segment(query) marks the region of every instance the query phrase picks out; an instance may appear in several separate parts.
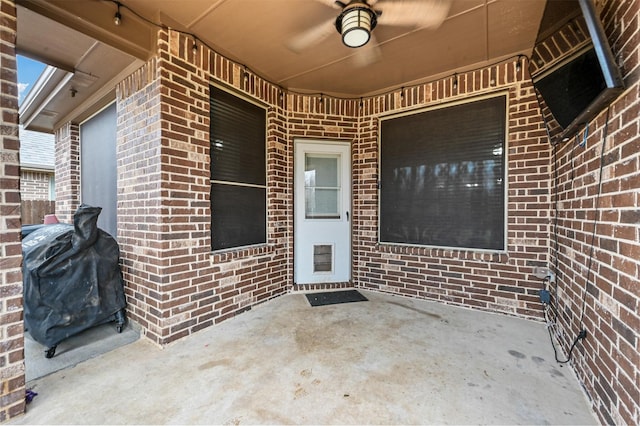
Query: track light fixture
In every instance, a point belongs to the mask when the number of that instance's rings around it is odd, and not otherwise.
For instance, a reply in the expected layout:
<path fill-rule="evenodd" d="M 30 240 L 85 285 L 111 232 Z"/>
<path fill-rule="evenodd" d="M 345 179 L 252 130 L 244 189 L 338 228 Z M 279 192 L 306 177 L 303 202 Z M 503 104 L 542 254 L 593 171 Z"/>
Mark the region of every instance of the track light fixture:
<path fill-rule="evenodd" d="M 121 4 L 120 2 L 116 2 L 117 8 L 117 10 L 114 16 L 113 20 L 115 25 L 118 26 L 120 25 L 122 20 L 122 16 L 120 12 L 120 8 Z"/>
<path fill-rule="evenodd" d="M 194 39 L 192 47 L 192 51 L 194 55 L 198 53 L 198 46 L 196 40 Z"/>

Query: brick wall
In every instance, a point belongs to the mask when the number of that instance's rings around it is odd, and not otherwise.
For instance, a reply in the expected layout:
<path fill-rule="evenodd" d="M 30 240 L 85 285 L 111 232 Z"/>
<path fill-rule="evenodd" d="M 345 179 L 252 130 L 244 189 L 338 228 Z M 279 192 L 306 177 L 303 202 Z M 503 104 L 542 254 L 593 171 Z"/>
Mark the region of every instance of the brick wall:
<path fill-rule="evenodd" d="M 532 275 L 534 266 L 547 266 L 548 260 L 550 209 L 549 186 L 549 160 L 550 150 L 533 89 L 524 70 L 516 71 L 516 61 L 508 61 L 493 67 L 458 75 L 455 89 L 454 77 L 406 89 L 403 97 L 399 91 L 364 101 L 362 106 L 360 136 L 354 157 L 354 187 L 355 197 L 354 232 L 355 280 L 358 286 L 374 290 L 399 294 L 532 318 L 541 318 L 541 311 L 538 294 L 542 282 Z M 408 110 L 489 93 L 506 92 L 508 101 L 507 161 L 508 193 L 508 245 L 505 253 L 498 253 L 378 244 L 378 192 L 376 188 L 378 172 L 378 116 L 390 112 Z"/>
<path fill-rule="evenodd" d="M 60 222 L 67 223 L 73 223 L 73 215 L 80 204 L 81 195 L 80 188 L 80 146 L 79 125 L 72 123 L 67 123 L 55 131 L 55 161 L 56 203 L 56 214 Z"/>
<path fill-rule="evenodd" d="M 640 424 L 640 287 L 637 282 L 640 272 L 640 141 L 638 118 L 640 114 L 640 33 L 638 20 L 640 5 L 638 0 L 623 2 L 610 0 L 605 2 L 601 17 L 605 25 L 605 32 L 621 67 L 627 89 L 610 107 L 609 111 L 604 111 L 589 124 L 589 136 L 584 147 L 573 140 L 557 147 L 558 251 L 552 251 L 553 262 L 557 262 L 558 286 L 555 290 L 559 312 L 558 336 L 566 353 L 578 331 L 584 328 L 589 335 L 574 351 L 572 364 L 589 395 L 601 422 L 608 424 Z M 602 176 L 602 192 L 598 198 L 600 176 Z M 604 162 L 600 172 L 601 153 Z"/>
<path fill-rule="evenodd" d="M 0 0 L 0 84 L 1 88 L 0 111 L 2 118 L 0 137 L 0 315 L 0 423 L 24 412 L 25 402 L 24 345 L 24 329 L 22 317 L 22 288 L 20 226 L 20 195 L 18 117 L 17 78 L 15 49 L 16 27 L 16 10 L 13 0 Z"/>
<path fill-rule="evenodd" d="M 50 181 L 54 173 L 51 172 L 28 170 L 23 169 L 21 173 L 20 186 L 21 198 L 24 200 L 50 200 Z"/>
<path fill-rule="evenodd" d="M 159 116 L 160 112 L 157 61 L 152 60 L 117 86 L 117 194 L 118 200 L 117 213 L 118 233 L 117 237 L 120 247 L 122 270 L 126 286 L 128 316 L 140 324 L 147 335 L 157 342 L 162 337 L 162 305 L 164 296 L 161 288 L 163 284 L 162 271 L 163 262 L 161 258 L 162 250 L 166 245 L 161 239 L 163 217 L 167 217 L 167 209 L 162 207 L 161 169 L 160 165 L 161 143 Z"/>
<path fill-rule="evenodd" d="M 142 324 L 148 337 L 159 344 L 167 343 L 247 310 L 256 304 L 286 292 L 291 273 L 290 192 L 285 181 L 289 149 L 284 138 L 286 133 L 278 88 L 244 71 L 241 67 L 202 47 L 195 54 L 192 50 L 192 40 L 172 31 L 159 31 L 157 56 L 118 86 L 118 233 L 131 316 Z M 261 101 L 268 107 L 267 160 L 269 181 L 268 228 L 268 245 L 212 254 L 210 237 L 209 82 L 220 82 Z"/>
<path fill-rule="evenodd" d="M 537 60 L 530 62 L 529 70 L 533 76 L 551 69 L 563 59 L 579 51 L 589 43 L 588 32 L 585 21 L 581 18 L 574 18 L 555 31 L 547 38 L 536 43 L 531 56 Z"/>
<path fill-rule="evenodd" d="M 357 116 L 358 112 L 357 101 L 306 95 L 288 94 L 287 99 L 287 122 L 289 151 L 288 156 L 289 167 L 286 180 L 290 193 L 294 192 L 294 146 L 295 140 L 322 140 L 348 142 L 352 145 L 352 156 L 358 139 L 359 127 Z M 297 284 L 292 287 L 292 291 L 307 291 L 355 287 L 353 282 L 338 282 L 335 283 Z M 292 246 L 291 258 L 293 263 L 293 243 Z M 352 207 L 349 209 L 355 214 Z M 293 214 L 290 218 L 293 222 Z"/>
<path fill-rule="evenodd" d="M 606 1 L 603 15 L 614 50 L 621 55 L 629 90 L 612 107 L 609 124 L 602 217 L 597 228 L 592 283 L 586 285 L 585 251 L 589 246 L 599 160 L 598 139 L 604 130 L 604 114 L 594 120 L 593 131 L 584 152 L 574 152 L 568 145 L 559 146 L 555 163 L 529 77 L 511 61 L 457 76 L 457 88 L 450 77 L 391 93 L 361 101 L 282 93 L 280 89 L 200 45 L 194 54 L 191 39 L 171 31 L 159 31 L 157 56 L 118 86 L 118 223 L 130 315 L 143 325 L 147 337 L 162 345 L 235 315 L 263 301 L 293 290 L 293 143 L 296 138 L 344 140 L 352 143 L 353 177 L 353 280 L 349 283 L 336 283 L 319 288 L 354 286 L 530 318 L 543 318 L 538 293 L 543 284 L 532 273 L 535 266 L 553 265 L 553 168 L 557 163 L 560 183 L 558 300 L 563 314 L 558 336 L 566 353 L 578 326 L 576 315 L 586 294 L 584 324 L 592 335 L 577 350 L 574 365 L 603 421 L 638 423 L 638 260 L 638 122 L 638 1 Z M 508 244 L 505 254 L 377 244 L 378 117 L 382 114 L 418 108 L 501 91 L 507 94 Z M 209 82 L 221 83 L 267 105 L 268 245 L 210 254 L 209 161 Z M 59 129 L 60 141 L 68 141 L 70 157 L 77 160 L 77 125 Z M 78 202 L 69 191 L 67 206 Z"/>
<path fill-rule="evenodd" d="M 538 318 L 542 310 L 536 295 L 541 283 L 530 275 L 534 266 L 547 265 L 549 212 L 549 151 L 533 92 L 522 71 L 516 73 L 513 60 L 490 69 L 458 75 L 458 88 L 454 90 L 451 78 L 407 90 L 403 99 L 396 93 L 362 101 L 296 94 L 281 95 L 281 90 L 202 46 L 194 54 L 191 39 L 174 32 L 159 32 L 158 56 L 118 86 L 118 126 L 119 238 L 132 317 L 141 323 L 151 339 L 161 345 L 250 308 L 254 304 L 287 291 L 357 286 Z M 502 89 L 509 94 L 509 251 L 503 254 L 377 246 L 377 117 L 381 114 L 491 92 Z M 268 165 L 268 242 L 267 246 L 211 254 L 209 228 L 209 81 L 222 83 L 268 105 L 267 161 Z M 353 164 L 354 278 L 353 282 L 293 287 L 293 145 L 296 138 L 351 141 Z"/>

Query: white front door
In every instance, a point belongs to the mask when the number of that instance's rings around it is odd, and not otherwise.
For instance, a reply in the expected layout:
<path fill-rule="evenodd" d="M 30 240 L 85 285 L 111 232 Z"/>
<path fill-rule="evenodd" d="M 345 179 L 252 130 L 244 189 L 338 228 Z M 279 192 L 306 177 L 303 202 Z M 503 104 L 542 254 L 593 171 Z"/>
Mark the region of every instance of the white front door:
<path fill-rule="evenodd" d="M 295 153 L 294 178 L 295 193 L 294 278 L 296 284 L 345 282 L 351 279 L 351 162 L 349 143 L 322 141 L 295 141 L 294 149 Z"/>

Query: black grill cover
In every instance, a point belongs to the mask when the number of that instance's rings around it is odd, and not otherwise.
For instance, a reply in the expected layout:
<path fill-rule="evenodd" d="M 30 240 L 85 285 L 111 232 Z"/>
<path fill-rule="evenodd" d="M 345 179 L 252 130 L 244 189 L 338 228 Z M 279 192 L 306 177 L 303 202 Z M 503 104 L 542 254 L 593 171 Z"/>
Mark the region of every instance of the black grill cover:
<path fill-rule="evenodd" d="M 123 281 L 119 265 L 119 247 L 114 238 L 97 227 L 97 220 L 102 208 L 82 204 L 74 214 L 74 225 L 64 224 L 47 225 L 31 233 L 22 240 L 24 295 L 24 310 L 25 324 L 31 335 L 36 341 L 48 347 L 54 347 L 63 340 L 88 328 L 115 319 L 115 314 L 125 307 Z"/>

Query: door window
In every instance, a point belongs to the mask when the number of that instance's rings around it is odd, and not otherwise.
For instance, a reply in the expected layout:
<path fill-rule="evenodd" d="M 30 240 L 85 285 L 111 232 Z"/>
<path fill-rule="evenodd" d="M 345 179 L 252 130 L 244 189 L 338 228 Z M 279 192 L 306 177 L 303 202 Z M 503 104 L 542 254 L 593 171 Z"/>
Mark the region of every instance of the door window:
<path fill-rule="evenodd" d="M 329 154 L 312 154 L 306 153 L 305 158 L 305 219 L 340 219 L 340 214 L 341 208 L 340 201 L 341 197 L 340 178 L 340 160 L 339 155 Z"/>

